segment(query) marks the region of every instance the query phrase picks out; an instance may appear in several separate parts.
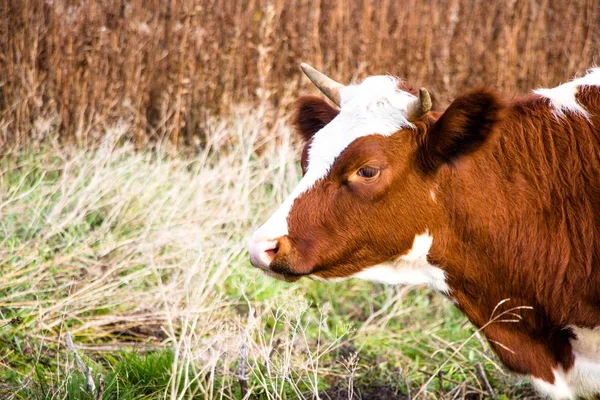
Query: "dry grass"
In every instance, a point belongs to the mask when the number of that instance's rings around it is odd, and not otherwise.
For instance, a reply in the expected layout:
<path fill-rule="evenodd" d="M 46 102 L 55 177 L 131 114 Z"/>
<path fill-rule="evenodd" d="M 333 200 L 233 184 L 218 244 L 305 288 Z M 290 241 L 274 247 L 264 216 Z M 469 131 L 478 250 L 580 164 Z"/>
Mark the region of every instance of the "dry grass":
<path fill-rule="evenodd" d="M 207 111 L 227 113 L 232 103 L 264 101 L 284 114 L 293 95 L 312 88 L 299 76 L 298 63 L 304 59 L 344 82 L 376 73 L 392 73 L 433 89 L 442 108 L 464 89 L 485 83 L 511 95 L 542 85 L 554 85 L 598 63 L 600 43 L 600 6 L 596 0 L 565 1 L 561 0 L 493 1 L 445 0 L 368 1 L 275 0 L 229 1 L 205 0 L 188 1 L 132 0 L 0 0 L 0 145 L 4 147 L 39 142 L 45 134 L 79 144 L 95 143 L 115 121 L 126 121 L 131 128 L 126 135 L 139 149 L 152 140 L 200 148 L 209 138 Z M 51 131 L 39 126 L 41 120 L 55 128 Z"/>
<path fill-rule="evenodd" d="M 158 151 L 134 152 L 131 146 L 117 144 L 128 129 L 122 125 L 107 131 L 103 142 L 94 152 L 73 148 L 46 148 L 39 152 L 6 154 L 0 163 L 0 241 L 0 327 L 0 380 L 11 382 L 5 393 L 14 398 L 82 398 L 77 369 L 64 344 L 64 333 L 69 332 L 95 372 L 105 374 L 108 383 L 134 374 L 117 369 L 111 361 L 121 350 L 151 352 L 166 348 L 173 356 L 163 360 L 163 372 L 135 358 L 128 368 L 144 364 L 138 386 L 126 395 L 123 382 L 117 398 L 139 398 L 142 389 L 148 398 L 236 398 L 256 396 L 263 398 L 366 398 L 385 394 L 403 397 L 408 388 L 420 398 L 478 398 L 484 391 L 473 366 L 482 361 L 497 390 L 513 399 L 526 393 L 523 385 L 516 385 L 496 364 L 488 346 L 449 302 L 432 293 L 353 281 L 332 285 L 304 280 L 292 285 L 272 280 L 248 265 L 245 241 L 252 230 L 298 181 L 297 153 L 289 129 L 283 121 L 272 129 L 273 140 L 262 140 L 264 108 L 237 108 L 227 119 L 209 119 L 210 139 L 203 151 L 195 158 L 166 157 Z M 115 383 L 107 386 L 106 398 L 115 398 Z M 150 384 L 162 375 L 164 384 Z"/>

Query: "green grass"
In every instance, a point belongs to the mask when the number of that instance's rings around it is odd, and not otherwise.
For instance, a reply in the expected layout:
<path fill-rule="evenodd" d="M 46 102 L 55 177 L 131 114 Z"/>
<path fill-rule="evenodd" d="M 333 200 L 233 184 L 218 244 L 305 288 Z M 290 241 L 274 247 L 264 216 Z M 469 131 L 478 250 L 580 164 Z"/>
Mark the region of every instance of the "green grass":
<path fill-rule="evenodd" d="M 95 151 L 49 147 L 35 153 L 24 151 L 4 155 L 0 166 L 0 398 L 27 399 L 92 399 L 72 353 L 65 346 L 64 335 L 69 332 L 98 385 L 104 380 L 103 399 L 214 398 L 252 398 L 269 399 L 374 397 L 410 395 L 414 398 L 483 398 L 485 393 L 474 366 L 481 362 L 500 399 L 523 398 L 532 394 L 527 383 L 504 372 L 483 339 L 448 300 L 426 289 L 385 286 L 352 280 L 334 284 L 303 280 L 291 285 L 270 279 L 248 265 L 245 244 L 248 236 L 298 181 L 297 152 L 285 125 L 277 125 L 273 140 L 263 141 L 259 112 L 243 110 L 226 121 L 216 120 L 208 147 L 194 158 L 167 157 L 157 152 L 142 153 L 117 145 L 123 126 L 108 131 L 106 141 Z"/>
<path fill-rule="evenodd" d="M 150 399 L 162 397 L 171 380 L 171 369 L 174 358 L 173 350 L 163 349 L 146 354 L 140 354 L 136 352 L 117 352 L 113 355 L 105 354 L 95 361 L 89 360 L 89 364 L 95 366 L 96 374 L 94 378 L 96 388 L 101 386 L 100 376 L 102 376 L 103 384 L 103 399 Z M 75 400 L 82 400 L 95 398 L 86 388 L 86 379 L 83 374 L 78 371 L 71 371 L 65 375 L 60 375 L 50 366 L 38 362 L 33 372 L 31 383 L 13 389 L 12 396 L 17 399 L 43 399 L 56 397 Z"/>

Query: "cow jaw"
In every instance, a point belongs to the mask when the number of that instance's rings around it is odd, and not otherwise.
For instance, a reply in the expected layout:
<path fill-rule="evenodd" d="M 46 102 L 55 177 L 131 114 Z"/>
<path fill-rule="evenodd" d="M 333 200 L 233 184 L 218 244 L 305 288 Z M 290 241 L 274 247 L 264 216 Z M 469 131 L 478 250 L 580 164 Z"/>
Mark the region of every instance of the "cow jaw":
<path fill-rule="evenodd" d="M 353 276 L 359 279 L 389 284 L 416 285 L 427 285 L 445 294 L 449 294 L 449 288 L 446 282 L 446 274 L 442 269 L 433 265 L 428 262 L 427 257 L 433 241 L 433 237 L 426 232 L 415 237 L 412 248 L 407 253 L 392 261 L 366 268 Z"/>
<path fill-rule="evenodd" d="M 365 268 L 359 272 L 342 278 L 329 278 L 320 276 L 317 274 L 310 276 L 318 280 L 334 282 L 351 278 L 355 278 L 368 281 L 396 285 L 426 285 L 436 290 L 445 294 L 449 294 L 449 289 L 446 279 L 446 274 L 442 269 L 433 265 L 428 262 L 427 256 L 433 242 L 433 237 L 426 231 L 425 233 L 416 235 L 412 246 L 407 253 L 393 260 Z"/>

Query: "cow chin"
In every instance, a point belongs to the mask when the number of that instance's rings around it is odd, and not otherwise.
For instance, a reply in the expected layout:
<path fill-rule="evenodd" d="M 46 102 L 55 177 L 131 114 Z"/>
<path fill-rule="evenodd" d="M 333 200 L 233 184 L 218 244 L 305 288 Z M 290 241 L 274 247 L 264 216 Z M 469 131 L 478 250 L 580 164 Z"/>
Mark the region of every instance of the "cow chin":
<path fill-rule="evenodd" d="M 272 278 L 290 283 L 299 280 L 302 276 L 291 275 L 287 275 L 278 273 L 268 270 L 263 270 L 264 273 L 268 276 Z"/>
<path fill-rule="evenodd" d="M 271 274 L 274 274 L 274 277 L 283 277 L 283 280 L 290 282 L 296 281 L 302 277 L 310 274 L 310 272 L 299 272 L 299 269 L 294 266 L 294 263 L 289 256 L 277 256 L 271 263 L 268 270 L 265 271 Z"/>

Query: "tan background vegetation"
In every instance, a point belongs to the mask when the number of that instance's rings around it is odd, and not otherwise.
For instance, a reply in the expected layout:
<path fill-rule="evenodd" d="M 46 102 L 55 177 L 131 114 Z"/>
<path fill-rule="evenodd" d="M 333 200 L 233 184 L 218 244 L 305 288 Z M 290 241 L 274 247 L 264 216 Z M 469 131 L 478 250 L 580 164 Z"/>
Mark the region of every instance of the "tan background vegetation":
<path fill-rule="evenodd" d="M 347 1 L 315 0 L 184 1 L 170 0 L 0 0 L 0 145 L 4 148 L 39 142 L 49 135 L 63 142 L 94 143 L 110 123 L 125 122 L 130 126 L 128 139 L 140 147 L 152 142 L 167 140 L 179 147 L 186 145 L 201 147 L 211 133 L 206 122 L 211 113 L 227 113 L 231 104 L 260 102 L 274 111 L 267 123 L 286 114 L 295 93 L 313 90 L 299 73 L 298 62 L 306 60 L 344 83 L 371 74 L 387 73 L 406 78 L 414 85 L 427 85 L 437 96 L 438 106 L 445 107 L 458 92 L 477 85 L 490 85 L 511 96 L 538 86 L 555 85 L 599 62 L 600 44 L 600 6 L 597 0 L 566 1 L 562 0 L 490 1 L 461 0 Z"/>

